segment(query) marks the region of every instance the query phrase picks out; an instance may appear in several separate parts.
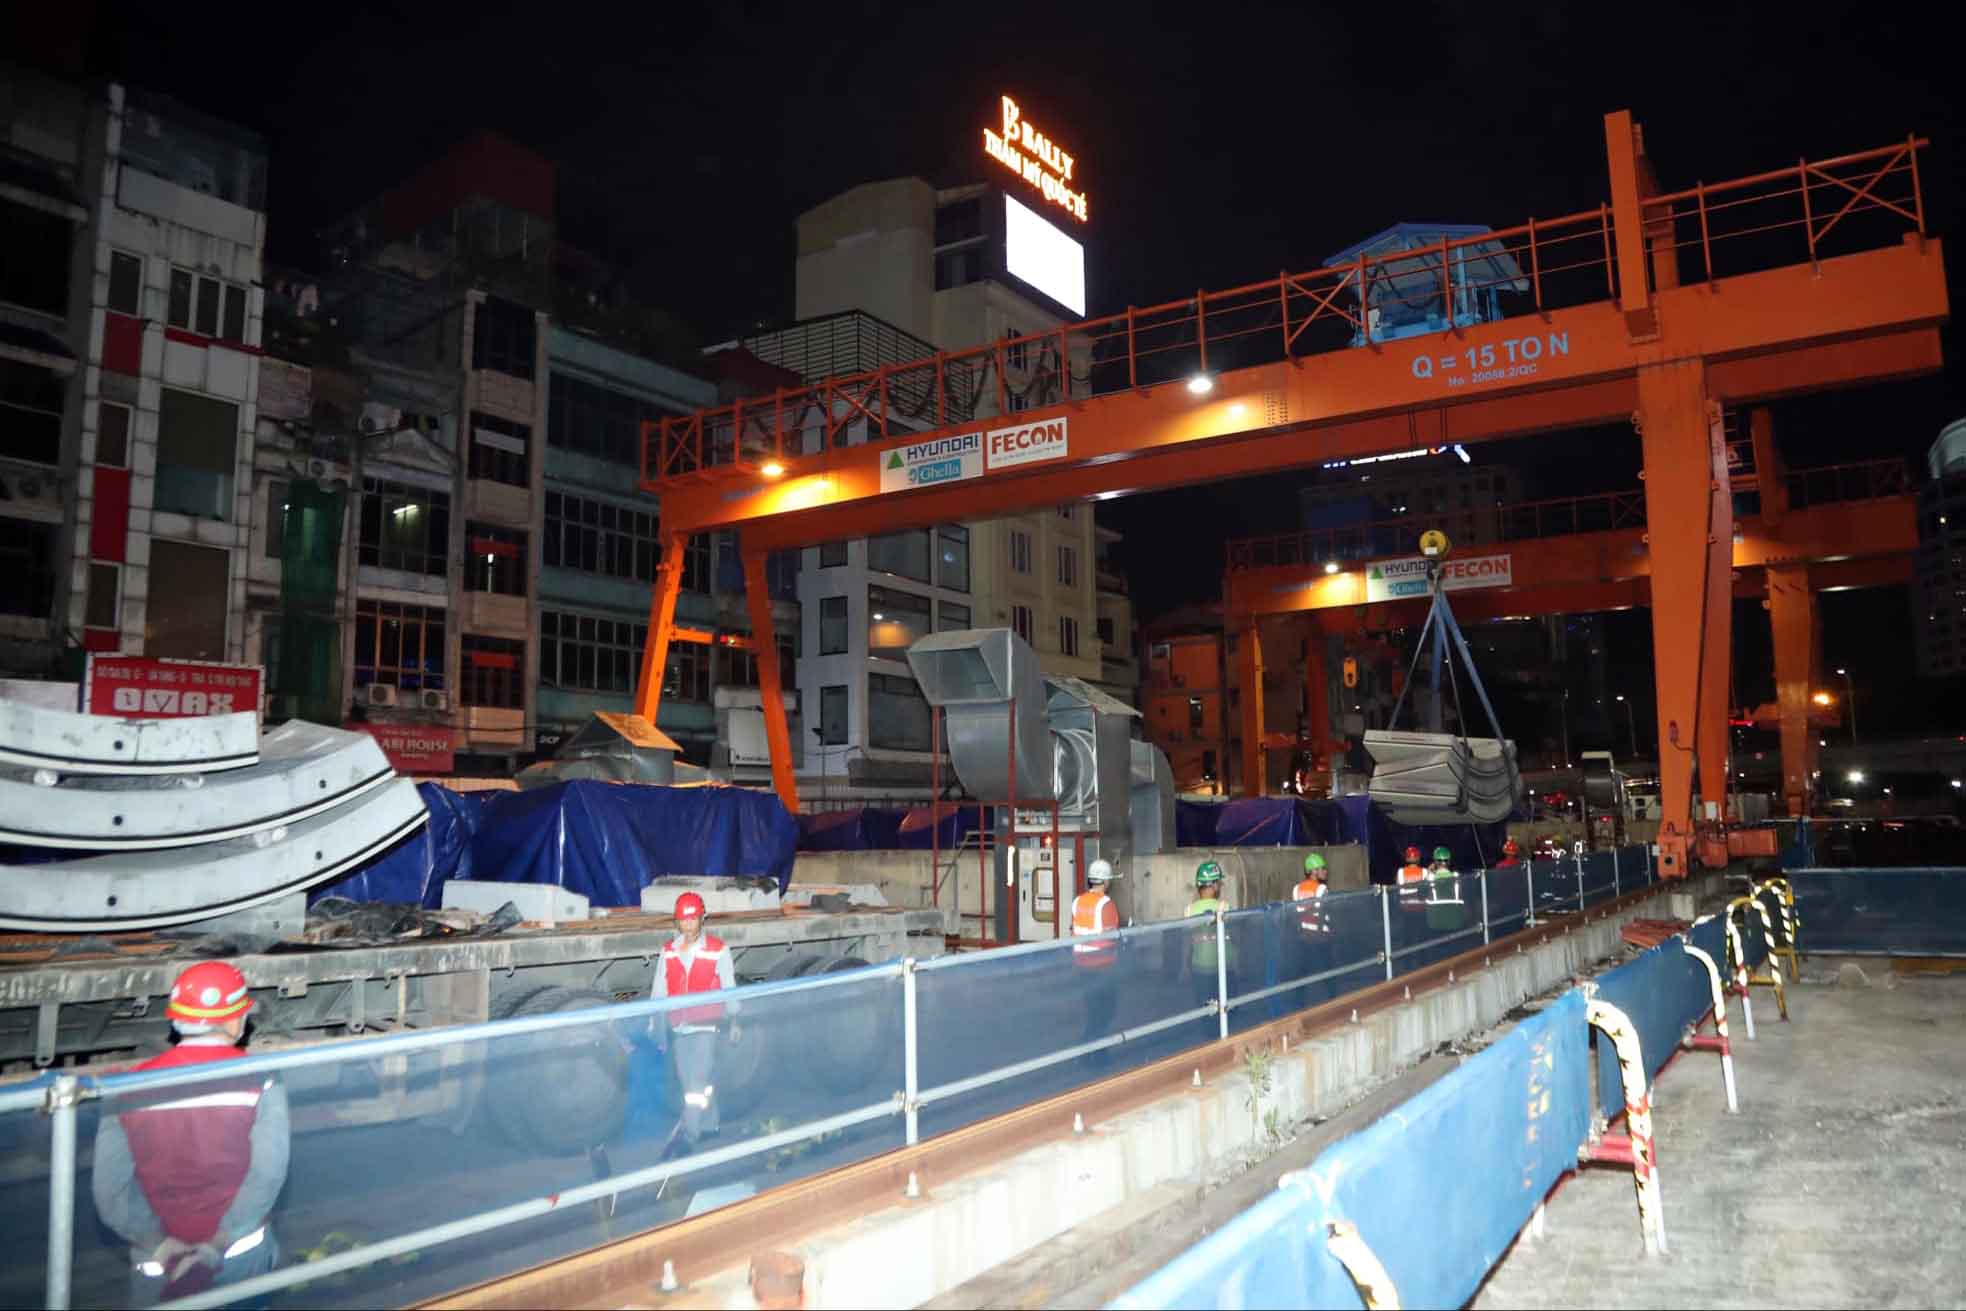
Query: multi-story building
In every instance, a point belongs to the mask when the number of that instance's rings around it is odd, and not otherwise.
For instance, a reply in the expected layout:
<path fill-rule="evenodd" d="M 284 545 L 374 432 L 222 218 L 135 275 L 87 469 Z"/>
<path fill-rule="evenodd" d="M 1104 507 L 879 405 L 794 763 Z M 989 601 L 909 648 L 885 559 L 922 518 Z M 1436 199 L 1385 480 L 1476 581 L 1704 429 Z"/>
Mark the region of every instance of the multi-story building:
<path fill-rule="evenodd" d="M 552 163 L 507 141 L 481 134 L 355 213 L 336 230 L 332 267 L 318 279 L 274 277 L 259 435 L 249 622 L 269 675 L 271 713 L 333 720 L 353 716 L 407 741 L 447 744 L 459 771 L 504 773 L 600 711 L 631 708 L 660 553 L 659 505 L 636 491 L 641 422 L 716 402 L 719 384 L 652 358 L 647 314 L 609 294 L 604 269 L 556 239 Z M 712 764 L 718 688 L 756 686 L 741 577 L 729 545 L 704 536 L 689 543 L 679 616 L 693 640 L 671 644 L 660 724 L 697 763 Z M 783 632 L 797 632 L 790 582 L 784 580 Z"/>
<path fill-rule="evenodd" d="M 1168 756 L 1177 793 L 1218 796 L 1227 794 L 1231 744 L 1222 623 L 1219 614 L 1194 608 L 1165 616 L 1144 629 L 1145 670 L 1139 689 L 1145 737 Z"/>
<path fill-rule="evenodd" d="M 1341 463 L 1320 471 L 1317 481 L 1298 490 L 1303 529 L 1310 533 L 1332 532 L 1340 553 L 1348 558 L 1415 551 L 1419 532 L 1430 526 L 1444 530 L 1457 547 L 1473 547 L 1503 540 L 1504 508 L 1520 501 L 1521 489 L 1518 473 L 1506 466 L 1470 465 L 1458 460 L 1450 448 Z M 1380 527 L 1362 535 L 1358 532 L 1368 524 Z"/>
<path fill-rule="evenodd" d="M 1138 680 L 1130 659 L 1130 611 L 1120 587 L 1100 588 L 1098 563 L 1105 545 L 1088 504 L 1066 504 L 1042 512 L 822 545 L 805 550 L 799 589 L 803 629 L 798 679 L 806 724 L 817 740 L 806 758 L 815 772 L 878 790 L 903 791 L 929 782 L 931 735 L 929 711 L 902 657 L 909 643 L 928 632 L 966 627 L 1010 626 L 1032 643 L 1046 672 L 1085 678 L 1131 701 Z M 919 178 L 904 178 L 859 186 L 810 210 L 798 219 L 797 316 L 792 326 L 732 343 L 811 382 L 1059 328 L 1077 314 L 1006 273 L 1003 250 L 1008 197 L 990 185 L 938 190 Z M 1087 362 L 1058 361 L 1055 350 L 1021 344 L 1006 353 L 1000 408 L 998 379 L 977 376 L 965 418 L 986 418 L 1062 400 Z M 1104 660 L 1103 615 L 1118 660 Z M 864 426 L 853 425 L 848 440 L 864 440 Z M 934 427 L 933 412 L 923 412 L 918 427 Z"/>
<path fill-rule="evenodd" d="M 259 137 L 162 97 L 114 83 L 84 88 L 14 70 L 2 205 L 7 234 L 0 294 L 0 404 L 7 422 L 0 464 L 8 499 L 0 527 L 5 663 L 16 672 L 75 677 L 83 650 L 210 660 L 240 660 L 245 654 L 246 547 L 252 504 L 249 435 L 256 427 L 266 172 L 266 149 Z"/>
<path fill-rule="evenodd" d="M 1927 619 L 1918 627 L 1917 657 L 1919 673 L 1927 678 L 1946 677 L 1966 672 L 1966 420 L 1958 420 L 1944 427 L 1926 457 L 1928 478 L 1918 489 L 1919 544 L 1916 562 L 1916 598 Z"/>

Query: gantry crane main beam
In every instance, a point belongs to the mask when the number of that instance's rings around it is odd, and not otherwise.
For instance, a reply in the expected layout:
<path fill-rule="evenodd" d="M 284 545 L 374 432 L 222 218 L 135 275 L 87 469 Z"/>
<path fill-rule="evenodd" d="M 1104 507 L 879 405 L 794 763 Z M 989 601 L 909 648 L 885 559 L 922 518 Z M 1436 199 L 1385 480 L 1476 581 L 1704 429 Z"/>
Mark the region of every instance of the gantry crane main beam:
<path fill-rule="evenodd" d="M 1817 679 L 1813 594 L 1825 590 L 1909 582 L 1917 537 L 1915 497 L 1899 494 L 1874 497 L 1742 518 L 1732 543 L 1729 599 L 1765 599 L 1775 642 L 1785 798 L 1792 814 L 1807 813 L 1813 793 L 1814 753 L 1807 723 Z M 1245 688 L 1240 701 L 1244 789 L 1260 795 L 1265 784 L 1262 617 L 1301 613 L 1314 616 L 1313 629 L 1324 635 L 1408 628 L 1424 619 L 1425 599 L 1370 599 L 1365 577 L 1377 559 L 1349 560 L 1334 573 L 1308 556 L 1289 564 L 1234 567 L 1234 561 L 1261 557 L 1256 543 L 1235 543 L 1224 583 L 1225 630 L 1235 634 Z M 1454 609 L 1463 622 L 1652 606 L 1651 557 L 1641 527 L 1518 539 L 1468 549 L 1479 556 L 1509 555 L 1509 585 L 1455 591 Z M 1321 752 L 1330 742 L 1328 714 L 1318 694 L 1326 676 L 1321 652 L 1314 643 L 1306 659 L 1305 680 L 1311 691 L 1311 746 Z M 1725 735 L 1730 705 L 1720 699 L 1701 706 L 1701 729 Z M 1725 805 L 1726 769 L 1715 769 L 1703 777 L 1702 796 Z"/>
<path fill-rule="evenodd" d="M 1278 279 L 806 387 L 643 427 L 643 489 L 662 495 L 664 560 L 635 708 L 655 716 L 685 541 L 691 533 L 736 527 L 746 557 L 850 537 L 1427 446 L 1467 443 L 1633 418 L 1643 446 L 1652 563 L 1660 740 L 1680 746 L 1662 765 L 1664 871 L 1680 875 L 1690 839 L 1693 759 L 1721 759 L 1726 737 L 1692 742 L 1701 706 L 1726 695 L 1727 607 L 1731 510 L 1719 406 L 1925 373 L 1941 366 L 1939 327 L 1948 314 L 1941 244 L 1925 232 L 1917 140 L 1663 195 L 1642 178 L 1636 125 L 1623 110 L 1605 118 L 1611 204 L 1488 234 L 1520 264 L 1535 305 L 1520 316 L 1425 337 L 1306 354 L 1317 330 L 1357 323 L 1341 294 L 1392 272 L 1371 262 Z M 1006 403 L 1005 363 L 1019 344 L 1053 363 L 1066 401 L 1013 414 Z M 764 710 L 774 743 L 786 741 L 775 648 L 759 645 Z M 798 804 L 790 759 L 774 752 L 774 785 L 789 808 Z M 1456 295 L 1454 241 L 1443 242 L 1437 261 L 1445 304 Z M 948 480 L 908 480 L 904 447 L 919 450 Z M 1231 369 L 1268 342 L 1282 359 Z M 1858 228 L 1875 219 L 1895 223 L 1894 241 Z M 1832 235 L 1870 248 L 1832 256 Z"/>

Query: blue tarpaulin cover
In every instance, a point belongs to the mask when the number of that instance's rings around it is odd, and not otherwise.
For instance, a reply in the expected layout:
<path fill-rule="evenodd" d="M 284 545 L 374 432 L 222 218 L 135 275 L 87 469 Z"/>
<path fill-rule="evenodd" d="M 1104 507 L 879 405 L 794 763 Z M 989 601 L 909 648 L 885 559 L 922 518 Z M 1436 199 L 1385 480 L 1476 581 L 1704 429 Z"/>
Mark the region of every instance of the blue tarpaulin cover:
<path fill-rule="evenodd" d="M 1907 868 L 1796 869 L 1785 872 L 1796 897 L 1797 937 L 1804 950 L 1857 954 L 1955 956 L 1966 955 L 1966 869 L 1945 867 Z"/>
<path fill-rule="evenodd" d="M 977 807 L 972 803 L 957 807 L 945 806 L 939 821 L 931 826 L 932 808 L 924 806 L 910 808 L 866 807 L 798 816 L 799 850 L 816 852 L 909 849 L 929 849 L 936 844 L 934 829 L 939 829 L 939 845 L 946 850 L 954 847 L 979 826 Z M 991 822 L 986 808 L 984 823 Z"/>
<path fill-rule="evenodd" d="M 1325 827 L 1315 822 L 1310 804 L 1293 797 L 1234 799 L 1221 806 L 1216 817 L 1212 846 L 1299 846 L 1322 845 L 1332 840 Z"/>
<path fill-rule="evenodd" d="M 1585 1141 L 1590 1115 L 1584 998 L 1574 989 L 1372 1125 L 1326 1150 L 1309 1169 L 1285 1176 L 1275 1192 L 1112 1303 L 1121 1308 L 1343 1307 L 1360 1305 L 1357 1287 L 1321 1238 L 1331 1221 L 1349 1221 L 1384 1264 L 1405 1306 L 1462 1306 L 1559 1176 L 1576 1165 L 1576 1150 Z"/>
<path fill-rule="evenodd" d="M 555 884 L 587 896 L 595 906 L 639 906 L 641 889 L 659 874 L 770 876 L 783 892 L 789 881 L 799 828 L 774 794 L 731 787 L 674 787 L 575 781 L 529 791 L 458 794 L 433 784 L 418 785 L 432 818 L 425 831 L 319 893 L 364 901 L 416 902 L 431 908 L 441 904 L 441 884 L 448 878 Z"/>

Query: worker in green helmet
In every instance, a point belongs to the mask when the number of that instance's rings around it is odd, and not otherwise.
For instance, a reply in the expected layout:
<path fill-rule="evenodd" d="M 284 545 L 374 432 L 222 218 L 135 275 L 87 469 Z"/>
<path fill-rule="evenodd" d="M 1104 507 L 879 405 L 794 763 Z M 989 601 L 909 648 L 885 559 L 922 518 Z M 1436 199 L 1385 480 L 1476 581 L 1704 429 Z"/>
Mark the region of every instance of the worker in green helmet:
<path fill-rule="evenodd" d="M 1189 918 L 1202 918 L 1206 923 L 1191 936 L 1190 969 L 1198 1005 L 1217 995 L 1218 981 L 1217 940 L 1214 921 L 1218 912 L 1226 912 L 1229 908 L 1221 897 L 1223 870 L 1217 861 L 1210 859 L 1200 863 L 1196 871 L 1195 899 L 1190 902 L 1185 913 Z M 1226 964 L 1233 966 L 1235 953 L 1230 943 Z"/>
<path fill-rule="evenodd" d="M 1311 935 L 1327 934 L 1330 929 L 1325 900 L 1329 892 L 1329 878 L 1327 862 L 1320 852 L 1310 852 L 1303 859 L 1304 878 L 1292 889 L 1292 900 L 1297 907 L 1300 932 Z"/>
<path fill-rule="evenodd" d="M 1428 888 L 1427 923 L 1430 930 L 1450 932 L 1463 927 L 1465 914 L 1459 876 L 1453 868 L 1453 858 L 1450 849 L 1443 845 L 1434 849 L 1432 862 L 1428 870 Z"/>

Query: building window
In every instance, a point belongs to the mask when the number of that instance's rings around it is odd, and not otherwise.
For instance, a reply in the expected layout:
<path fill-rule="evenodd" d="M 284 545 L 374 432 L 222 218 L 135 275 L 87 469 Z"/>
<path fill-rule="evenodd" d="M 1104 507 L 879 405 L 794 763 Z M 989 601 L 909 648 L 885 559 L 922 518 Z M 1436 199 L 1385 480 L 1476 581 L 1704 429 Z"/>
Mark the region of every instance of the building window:
<path fill-rule="evenodd" d="M 822 597 L 820 604 L 819 629 L 819 655 L 842 654 L 848 652 L 848 598 L 844 596 Z"/>
<path fill-rule="evenodd" d="M 462 705 L 523 710 L 525 685 L 523 664 L 526 645 L 520 641 L 467 634 L 463 636 L 459 692 Z"/>
<path fill-rule="evenodd" d="M 1076 585 L 1076 553 L 1074 548 L 1061 545 L 1058 549 L 1058 582 L 1066 587 Z"/>
<path fill-rule="evenodd" d="M 898 659 L 903 658 L 908 647 L 932 630 L 930 598 L 888 588 L 871 585 L 868 589 L 868 649 L 870 655 Z"/>
<path fill-rule="evenodd" d="M 668 411 L 653 402 L 555 371 L 549 379 L 547 437 L 548 445 L 639 468 L 641 423 L 661 419 Z"/>
<path fill-rule="evenodd" d="M 660 562 L 659 523 L 657 514 L 548 490 L 544 497 L 543 564 L 648 583 L 656 580 Z"/>
<path fill-rule="evenodd" d="M 938 631 L 955 631 L 970 628 L 972 610 L 968 605 L 943 601 L 938 603 Z"/>
<path fill-rule="evenodd" d="M 943 525 L 937 531 L 937 582 L 944 589 L 967 593 L 970 589 L 969 548 L 969 529 L 962 525 Z"/>
<path fill-rule="evenodd" d="M 154 537 L 151 543 L 150 578 L 145 624 L 144 654 L 153 657 L 198 660 L 226 660 L 232 551 Z"/>
<path fill-rule="evenodd" d="M 1004 349 L 1005 364 L 1008 369 L 1022 370 L 1026 368 L 1028 361 L 1028 340 L 1021 339 L 1007 340 Z M 1007 329 L 1007 337 L 1016 337 L 1014 330 Z"/>
<path fill-rule="evenodd" d="M 983 277 L 983 250 L 979 247 L 973 246 L 956 250 L 941 252 L 935 256 L 936 290 L 945 290 L 977 282 Z"/>
<path fill-rule="evenodd" d="M 1066 656 L 1078 656 L 1078 626 L 1076 618 L 1061 616 L 1059 620 L 1059 646 L 1060 654 Z"/>
<path fill-rule="evenodd" d="M 684 570 L 681 585 L 683 590 L 706 594 L 711 591 L 711 534 L 704 533 L 689 536 L 685 548 Z"/>
<path fill-rule="evenodd" d="M 78 230 L 65 217 L 0 199 L 0 230 L 7 235 L 0 247 L 0 300 L 53 315 L 66 316 L 69 261 Z"/>
<path fill-rule="evenodd" d="M 720 645 L 714 649 L 714 680 L 717 687 L 758 687 L 760 683 L 756 654 L 751 650 Z"/>
<path fill-rule="evenodd" d="M 530 486 L 530 462 L 528 452 L 530 429 L 528 425 L 509 421 L 475 410 L 471 415 L 472 427 L 468 466 L 469 476 L 521 487 Z"/>
<path fill-rule="evenodd" d="M 1165 642 L 1155 642 L 1149 646 L 1150 663 L 1157 664 L 1166 664 L 1171 658 L 1171 643 Z"/>
<path fill-rule="evenodd" d="M 984 236 L 982 199 L 978 197 L 941 206 L 935 212 L 935 244 L 939 247 Z"/>
<path fill-rule="evenodd" d="M 446 613 L 444 609 L 360 598 L 356 608 L 356 630 L 353 660 L 355 686 L 383 683 L 409 691 L 425 689 L 442 690 L 446 684 Z"/>
<path fill-rule="evenodd" d="M 1028 644 L 1033 641 L 1034 617 L 1031 608 L 1023 605 L 1013 605 L 1011 613 L 1013 631 Z"/>
<path fill-rule="evenodd" d="M 112 249 L 110 256 L 106 307 L 113 311 L 135 317 L 141 317 L 141 301 L 143 262 L 139 256 Z"/>
<path fill-rule="evenodd" d="M 820 690 L 820 710 L 819 723 L 821 744 L 826 746 L 845 745 L 848 740 L 849 724 L 849 688 L 844 685 L 823 686 Z"/>
<path fill-rule="evenodd" d="M 476 307 L 473 331 L 473 368 L 499 371 L 515 378 L 532 379 L 535 373 L 536 323 L 533 311 L 521 305 L 495 297 L 489 297 Z"/>
<path fill-rule="evenodd" d="M 1030 574 L 1032 566 L 1032 548 L 1031 533 L 1013 529 L 1008 535 L 1010 565 L 1013 572 L 1024 574 Z"/>
<path fill-rule="evenodd" d="M 364 480 L 358 560 L 362 565 L 442 577 L 448 571 L 450 498 L 448 493 L 370 478 Z"/>
<path fill-rule="evenodd" d="M 1113 618 L 1109 617 L 1102 617 L 1097 620 L 1097 632 L 1102 645 L 1110 648 L 1116 644 L 1115 625 Z"/>
<path fill-rule="evenodd" d="M 522 597 L 526 595 L 529 564 L 527 533 L 480 523 L 467 523 L 464 590 Z"/>
<path fill-rule="evenodd" d="M 266 519 L 267 527 L 263 544 L 263 558 L 270 560 L 281 560 L 284 549 L 285 524 L 289 503 L 289 482 L 285 480 L 269 480 L 267 484 L 266 501 Z"/>
<path fill-rule="evenodd" d="M 867 539 L 867 566 L 870 570 L 889 573 L 924 583 L 930 582 L 930 530 L 919 529 Z"/>
<path fill-rule="evenodd" d="M 92 562 L 89 567 L 84 623 L 88 628 L 115 629 L 120 626 L 120 567 L 112 563 Z"/>
<path fill-rule="evenodd" d="M 238 406 L 209 397 L 168 388 L 162 391 L 153 508 L 198 518 L 228 521 L 233 517 L 232 502 L 238 439 Z"/>
<path fill-rule="evenodd" d="M 170 326 L 211 338 L 243 344 L 245 340 L 246 308 L 246 287 L 180 268 L 172 267 L 166 319 Z"/>
<path fill-rule="evenodd" d="M 65 389 L 63 382 L 52 370 L 0 358 L 0 455 L 53 466 L 59 465 Z"/>
<path fill-rule="evenodd" d="M 1076 505 L 1071 503 L 1066 503 L 1058 506 L 1057 510 L 1059 518 L 1067 522 L 1075 521 Z"/>
<path fill-rule="evenodd" d="M 868 678 L 868 745 L 874 749 L 926 752 L 932 747 L 931 710 L 913 677 L 870 674 Z"/>
<path fill-rule="evenodd" d="M 1195 735 L 1201 735 L 1204 730 L 1204 706 L 1201 697 L 1190 697 L 1188 700 L 1190 732 Z"/>
<path fill-rule="evenodd" d="M 672 641 L 668 653 L 664 684 L 664 696 L 688 701 L 705 702 L 711 700 L 711 647 L 698 643 Z"/>
<path fill-rule="evenodd" d="M 55 583 L 54 559 L 58 525 L 14 518 L 0 518 L 0 613 L 43 619 L 51 617 Z"/>
<path fill-rule="evenodd" d="M 128 466 L 128 442 L 132 413 L 127 405 L 101 401 L 98 408 L 98 425 L 95 462 L 98 466 L 121 468 Z"/>
<path fill-rule="evenodd" d="M 647 637 L 647 626 L 628 621 L 556 611 L 541 612 L 540 677 L 542 684 L 573 690 L 609 693 L 628 693 L 634 690 Z"/>
<path fill-rule="evenodd" d="M 820 568 L 842 567 L 847 564 L 847 544 L 844 540 L 822 544 L 818 549 L 818 564 Z"/>

